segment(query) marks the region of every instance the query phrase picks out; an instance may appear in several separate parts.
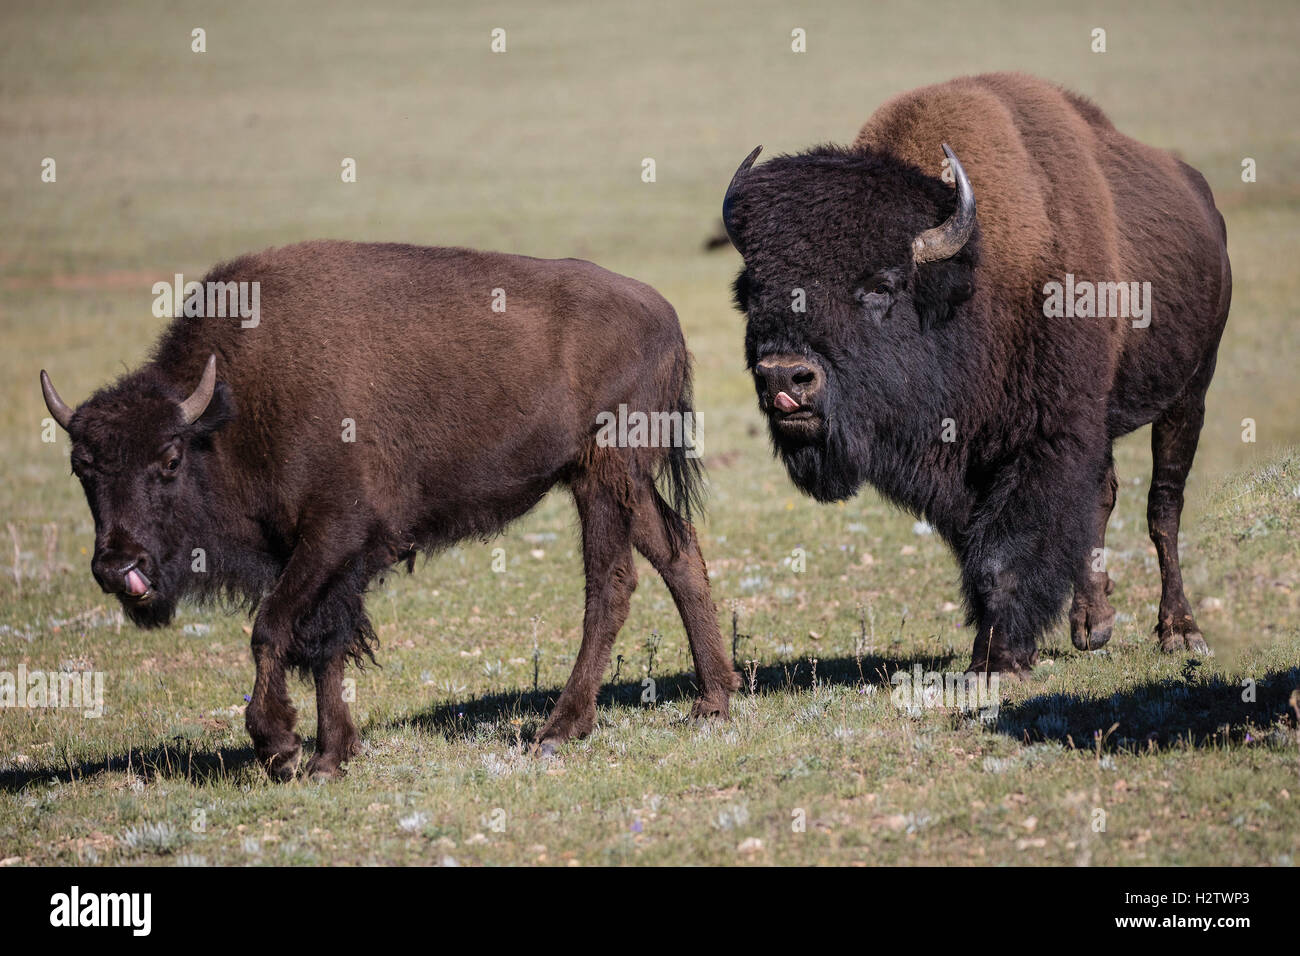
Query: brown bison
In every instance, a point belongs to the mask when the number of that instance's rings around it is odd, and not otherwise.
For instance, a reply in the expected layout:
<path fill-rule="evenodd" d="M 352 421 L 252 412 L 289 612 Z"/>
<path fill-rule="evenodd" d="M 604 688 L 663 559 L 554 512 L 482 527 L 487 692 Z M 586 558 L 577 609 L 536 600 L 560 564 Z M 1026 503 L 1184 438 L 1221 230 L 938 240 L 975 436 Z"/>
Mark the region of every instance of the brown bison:
<path fill-rule="evenodd" d="M 1089 101 L 1031 76 L 994 73 L 907 92 L 877 110 L 850 148 L 823 147 L 751 168 L 757 150 L 742 164 L 724 198 L 723 223 L 745 262 L 734 286 L 737 305 L 747 314 L 746 355 L 776 450 L 797 486 L 821 501 L 847 498 L 868 481 L 893 501 L 926 518 L 953 548 L 960 562 L 969 619 L 976 627 L 971 669 L 1023 673 L 1037 660 L 1037 642 L 1074 586 L 1071 638 L 1078 649 L 1100 648 L 1110 637 L 1114 616 L 1104 558 L 1104 532 L 1117 490 L 1111 451 L 1113 440 L 1151 422 L 1154 466 L 1147 514 L 1164 584 L 1155 634 L 1163 651 L 1208 651 L 1182 587 L 1177 545 L 1184 486 L 1194 455 L 1232 290 L 1224 224 L 1204 177 L 1172 155 L 1123 136 Z"/>
<path fill-rule="evenodd" d="M 336 775 L 360 743 L 341 690 L 345 663 L 372 657 L 373 633 L 362 602 L 369 581 L 392 565 L 467 538 L 491 536 L 533 507 L 555 484 L 567 485 L 578 507 L 587 587 L 583 639 L 571 677 L 536 741 L 544 752 L 593 728 L 597 690 L 636 583 L 633 546 L 663 575 L 685 624 L 701 692 L 695 715 L 727 715 L 729 694 L 739 683 L 718 631 L 706 570 L 688 515 L 698 490 L 698 463 L 685 443 L 600 441 L 602 415 L 620 409 L 670 416 L 690 414 L 689 357 L 674 310 L 653 288 L 587 263 L 405 245 L 316 242 L 265 251 L 215 268 L 186 303 L 186 312 L 202 311 L 204 290 L 258 289 L 258 318 L 178 317 L 169 325 L 149 362 L 72 410 L 41 372 L 45 403 L 72 440 L 71 460 L 95 520 L 94 576 L 139 626 L 165 625 L 181 597 L 233 597 L 257 608 L 251 644 L 257 675 L 245 721 L 260 761 L 279 780 L 294 776 L 302 748 L 286 686 L 286 666 L 314 676 L 318 710 L 316 751 L 306 770 L 318 778 Z M 672 503 L 655 489 L 662 477 Z"/>

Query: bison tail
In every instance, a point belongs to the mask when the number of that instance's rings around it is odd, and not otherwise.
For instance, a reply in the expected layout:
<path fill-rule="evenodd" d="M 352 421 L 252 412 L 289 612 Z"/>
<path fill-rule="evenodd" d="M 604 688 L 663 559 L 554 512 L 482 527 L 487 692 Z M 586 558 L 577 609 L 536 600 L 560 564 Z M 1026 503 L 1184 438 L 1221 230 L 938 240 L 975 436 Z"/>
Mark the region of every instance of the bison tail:
<path fill-rule="evenodd" d="M 673 410 L 680 415 L 682 423 L 681 440 L 672 442 L 665 458 L 661 459 L 656 479 L 662 493 L 655 495 L 675 555 L 688 547 L 692 538 L 691 522 L 704 511 L 704 476 L 697 440 L 697 420 L 692 405 L 691 375 L 687 358 L 681 385 Z"/>

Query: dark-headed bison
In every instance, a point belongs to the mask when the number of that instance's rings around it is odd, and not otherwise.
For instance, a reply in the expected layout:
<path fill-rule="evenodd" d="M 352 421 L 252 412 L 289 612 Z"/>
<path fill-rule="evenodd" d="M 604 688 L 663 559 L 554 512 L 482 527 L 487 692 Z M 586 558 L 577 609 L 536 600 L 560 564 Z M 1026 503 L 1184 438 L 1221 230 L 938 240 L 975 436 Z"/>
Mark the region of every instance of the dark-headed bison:
<path fill-rule="evenodd" d="M 1117 488 L 1110 447 L 1115 439 L 1151 422 L 1154 466 L 1147 513 L 1163 583 L 1155 636 L 1164 651 L 1208 651 L 1182 587 L 1178 554 L 1179 518 L 1232 290 L 1224 224 L 1204 177 L 1169 153 L 1143 145 L 1118 132 L 1095 105 L 1052 84 L 1022 75 L 996 74 L 961 79 L 903 94 L 876 111 L 850 148 L 824 147 L 750 168 L 758 150 L 738 169 L 723 203 L 724 224 L 745 265 L 735 284 L 735 300 L 748 317 L 745 352 L 775 447 L 796 485 L 821 501 L 844 499 L 868 481 L 894 502 L 924 516 L 955 550 L 975 637 L 971 669 L 1021 673 L 1036 663 L 1038 639 L 1056 617 L 1072 584 L 1071 635 L 1080 650 L 1102 647 L 1113 629 L 1103 538 Z"/>

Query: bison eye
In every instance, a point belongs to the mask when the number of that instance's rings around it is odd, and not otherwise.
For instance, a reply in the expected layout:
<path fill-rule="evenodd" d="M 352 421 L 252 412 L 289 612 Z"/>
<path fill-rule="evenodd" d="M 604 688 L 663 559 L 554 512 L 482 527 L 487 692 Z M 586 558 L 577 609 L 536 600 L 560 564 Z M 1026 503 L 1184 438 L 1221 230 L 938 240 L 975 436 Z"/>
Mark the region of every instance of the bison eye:
<path fill-rule="evenodd" d="M 893 287 L 886 278 L 873 278 L 854 291 L 854 298 L 861 307 L 865 316 L 879 326 L 891 307 L 893 300 Z"/>
<path fill-rule="evenodd" d="M 179 454 L 171 453 L 166 456 L 163 461 L 162 466 L 164 474 L 168 476 L 174 476 L 179 470 L 181 463 L 181 458 Z"/>
<path fill-rule="evenodd" d="M 875 297 L 890 297 L 894 292 L 894 283 L 887 274 L 869 275 L 863 278 L 860 285 L 855 289 L 854 296 L 856 300 L 865 304 L 866 300 Z"/>

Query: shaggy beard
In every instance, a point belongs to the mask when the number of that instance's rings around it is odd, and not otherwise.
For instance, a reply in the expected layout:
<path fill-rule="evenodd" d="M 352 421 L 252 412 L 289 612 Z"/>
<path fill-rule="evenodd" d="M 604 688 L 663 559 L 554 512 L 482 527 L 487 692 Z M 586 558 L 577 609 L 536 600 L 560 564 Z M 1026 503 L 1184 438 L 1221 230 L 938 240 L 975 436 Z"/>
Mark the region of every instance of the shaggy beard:
<path fill-rule="evenodd" d="M 862 455 L 854 453 L 852 441 L 831 420 L 819 440 L 808 443 L 792 443 L 774 434 L 776 449 L 795 485 L 819 502 L 829 503 L 848 499 L 856 495 L 866 478 Z"/>
<path fill-rule="evenodd" d="M 175 600 L 156 595 L 148 604 L 139 604 L 119 596 L 125 616 L 134 624 L 143 629 L 152 629 L 166 626 L 172 621 L 176 608 Z"/>

